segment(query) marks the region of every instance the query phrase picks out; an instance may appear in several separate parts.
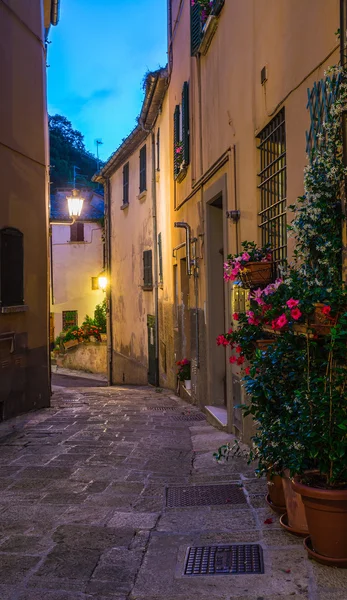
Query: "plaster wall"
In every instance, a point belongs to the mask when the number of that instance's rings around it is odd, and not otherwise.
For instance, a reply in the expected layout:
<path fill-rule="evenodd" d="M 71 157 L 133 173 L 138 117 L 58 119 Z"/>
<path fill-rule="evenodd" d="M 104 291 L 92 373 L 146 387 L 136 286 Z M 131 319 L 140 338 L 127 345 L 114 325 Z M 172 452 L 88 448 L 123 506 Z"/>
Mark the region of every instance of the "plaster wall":
<path fill-rule="evenodd" d="M 86 315 L 93 317 L 95 306 L 103 301 L 105 293 L 101 290 L 93 290 L 91 278 L 98 276 L 103 267 L 103 251 L 102 228 L 97 222 L 84 223 L 84 242 L 70 242 L 70 225 L 52 225 L 52 245 L 53 271 L 52 275 L 53 287 L 53 302 L 50 307 L 54 315 L 55 338 L 62 330 L 62 311 L 78 310 L 78 324 L 81 325 Z"/>
<path fill-rule="evenodd" d="M 149 135 L 145 142 L 138 147 L 125 162 L 129 162 L 129 207 L 123 208 L 123 164 L 114 172 L 110 179 L 111 207 L 111 278 L 113 341 L 113 383 L 147 384 L 148 357 L 147 315 L 154 315 L 154 302 L 153 291 L 144 291 L 143 286 L 143 251 L 153 249 L 152 194 L 152 150 L 151 139 Z M 147 145 L 147 191 L 139 195 L 139 152 L 144 143 Z"/>
<path fill-rule="evenodd" d="M 44 44 L 43 1 L 33 0 L 29 3 L 25 0 L 0 2 L 0 75 L 1 82 L 0 105 L 0 158 L 1 182 L 0 227 L 13 227 L 20 230 L 24 237 L 24 301 L 28 308 L 26 312 L 11 314 L 0 314 L 0 335 L 13 331 L 14 345 L 13 353 L 5 343 L 0 343 L 0 353 L 3 364 L 0 387 L 0 416 L 5 418 L 31 408 L 49 405 L 50 393 L 50 379 L 48 361 L 48 271 L 47 259 L 48 237 L 48 176 L 47 159 L 48 147 L 46 101 L 46 77 L 45 70 L 46 58 Z"/>

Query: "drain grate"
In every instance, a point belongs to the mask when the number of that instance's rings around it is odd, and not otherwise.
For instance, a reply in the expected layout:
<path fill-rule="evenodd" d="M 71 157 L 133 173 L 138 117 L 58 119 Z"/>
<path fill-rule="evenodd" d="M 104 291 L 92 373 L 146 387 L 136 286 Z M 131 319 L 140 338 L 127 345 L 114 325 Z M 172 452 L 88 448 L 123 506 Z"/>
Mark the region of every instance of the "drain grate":
<path fill-rule="evenodd" d="M 204 415 L 200 414 L 189 414 L 185 415 L 181 415 L 175 416 L 177 415 L 170 417 L 171 422 L 172 421 L 183 421 L 187 422 L 192 421 L 205 421 L 206 419 Z"/>
<path fill-rule="evenodd" d="M 218 485 L 208 485 L 185 487 L 169 487 L 167 490 L 167 506 L 173 508 L 177 507 L 200 506 L 234 504 L 246 504 L 246 498 L 242 490 L 238 485 L 232 484 L 220 484 Z"/>
<path fill-rule="evenodd" d="M 165 407 L 147 407 L 147 410 L 152 411 L 163 411 L 176 410 L 179 408 L 175 406 L 173 407 L 168 406 L 170 407 L 163 406 Z"/>
<path fill-rule="evenodd" d="M 257 544 L 245 544 L 239 545 L 236 544 L 232 545 L 227 545 L 192 547 L 188 549 L 185 567 L 184 574 L 189 576 L 206 575 L 241 574 L 251 575 L 252 574 L 264 574 L 264 569 L 263 554 L 261 546 Z"/>

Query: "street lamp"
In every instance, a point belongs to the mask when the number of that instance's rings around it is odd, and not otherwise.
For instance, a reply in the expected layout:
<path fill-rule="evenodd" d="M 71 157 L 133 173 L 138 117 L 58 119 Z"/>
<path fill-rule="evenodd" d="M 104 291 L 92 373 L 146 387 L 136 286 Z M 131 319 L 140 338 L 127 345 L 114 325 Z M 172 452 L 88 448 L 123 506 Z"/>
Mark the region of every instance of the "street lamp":
<path fill-rule="evenodd" d="M 83 205 L 84 200 L 83 197 L 79 196 L 78 191 L 77 189 L 73 189 L 72 192 L 72 196 L 67 197 L 69 215 L 75 222 L 76 218 L 80 217 Z"/>
<path fill-rule="evenodd" d="M 108 279 L 104 271 L 103 271 L 99 274 L 98 279 L 98 286 L 100 290 L 105 291 L 107 291 L 106 290 L 108 283 Z"/>

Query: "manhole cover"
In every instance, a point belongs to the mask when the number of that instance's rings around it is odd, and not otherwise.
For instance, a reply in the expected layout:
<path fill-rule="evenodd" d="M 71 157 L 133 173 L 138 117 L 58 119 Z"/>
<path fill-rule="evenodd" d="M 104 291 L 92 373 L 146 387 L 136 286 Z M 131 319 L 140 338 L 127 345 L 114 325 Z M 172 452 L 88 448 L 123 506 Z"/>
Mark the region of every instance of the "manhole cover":
<path fill-rule="evenodd" d="M 187 421 L 185 422 L 194 421 L 204 421 L 206 420 L 204 415 L 198 414 L 188 414 L 186 415 L 177 415 L 170 417 L 171 422 L 172 421 Z"/>
<path fill-rule="evenodd" d="M 235 545 L 206 546 L 189 548 L 186 560 L 184 574 L 189 576 L 206 575 L 239 574 L 264 574 L 264 569 L 263 554 L 261 546 L 256 544 L 247 544 Z"/>
<path fill-rule="evenodd" d="M 222 485 L 208 485 L 185 487 L 169 487 L 167 490 L 167 506 L 172 508 L 177 507 L 200 506 L 234 504 L 246 504 L 246 498 L 241 488 L 234 484 L 226 484 Z"/>

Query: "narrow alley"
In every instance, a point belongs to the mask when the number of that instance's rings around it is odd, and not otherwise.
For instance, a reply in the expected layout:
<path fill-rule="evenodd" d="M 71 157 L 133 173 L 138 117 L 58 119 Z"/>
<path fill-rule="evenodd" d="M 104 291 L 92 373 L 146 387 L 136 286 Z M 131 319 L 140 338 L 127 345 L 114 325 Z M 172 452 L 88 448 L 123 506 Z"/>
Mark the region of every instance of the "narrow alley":
<path fill-rule="evenodd" d="M 347 572 L 310 563 L 302 546 L 302 540 L 282 531 L 275 516 L 267 507 L 264 499 L 266 484 L 254 478 L 252 468 L 237 459 L 225 465 L 218 465 L 212 457 L 213 451 L 230 437 L 208 425 L 203 414 L 167 391 L 143 387 L 86 388 L 54 386 L 52 408 L 30 413 L 2 423 L 0 427 L 0 528 L 2 536 L 0 548 L 0 600 L 163 600 L 213 599 L 224 600 L 290 600 L 294 597 L 307 600 L 347 600 Z M 264 557 L 264 574 L 196 576 L 184 573 L 188 548 L 229 544 L 260 544 Z M 230 487 L 200 488 L 206 485 L 219 486 L 224 483 Z"/>

